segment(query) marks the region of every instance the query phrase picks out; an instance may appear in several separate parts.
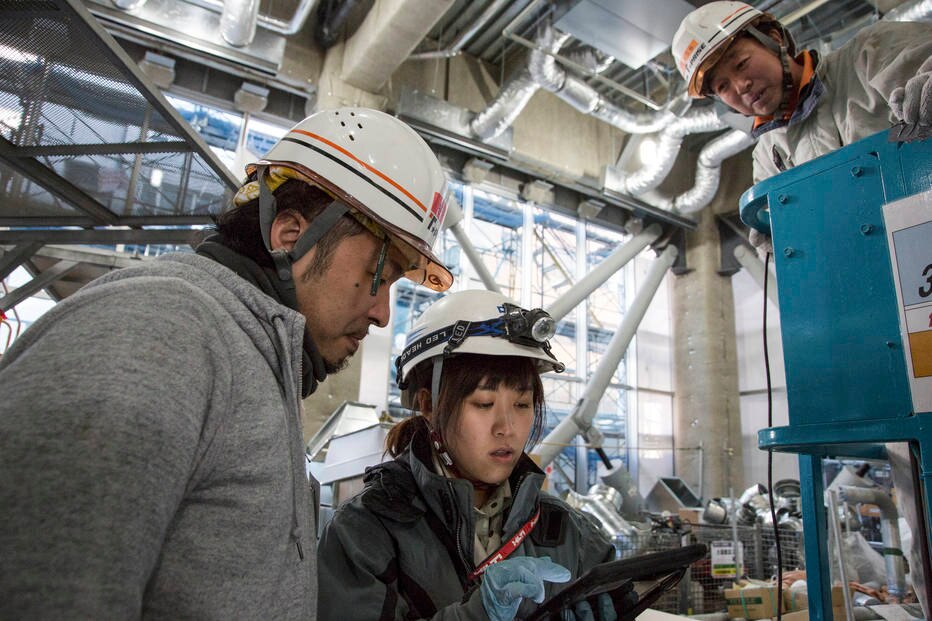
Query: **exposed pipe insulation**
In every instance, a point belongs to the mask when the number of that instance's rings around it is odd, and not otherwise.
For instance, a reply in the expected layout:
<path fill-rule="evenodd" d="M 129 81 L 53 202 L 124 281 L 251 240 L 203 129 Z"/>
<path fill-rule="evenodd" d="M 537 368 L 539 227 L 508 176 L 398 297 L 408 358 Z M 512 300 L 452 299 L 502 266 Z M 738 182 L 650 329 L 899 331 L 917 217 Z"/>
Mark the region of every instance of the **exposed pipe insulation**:
<path fill-rule="evenodd" d="M 560 66 L 552 55 L 535 48 L 531 52 L 528 64 L 530 73 L 541 87 L 553 93 L 582 113 L 593 116 L 630 134 L 642 134 L 658 132 L 677 118 L 669 111 L 634 114 L 607 101 L 593 88 L 581 79 L 568 74 L 564 68 Z M 538 39 L 538 44 L 545 49 L 557 52 L 571 36 L 547 27 Z M 596 71 L 603 70 L 608 66 L 604 63 L 597 66 Z"/>
<path fill-rule="evenodd" d="M 756 140 L 744 132 L 737 130 L 733 130 L 709 142 L 703 147 L 700 153 L 696 169 L 694 186 L 674 199 L 669 206 L 664 206 L 682 214 L 691 214 L 697 212 L 711 202 L 719 187 L 721 165 L 724 160 L 742 151 L 755 144 Z"/>
<path fill-rule="evenodd" d="M 503 86 L 494 101 L 484 110 L 477 115 L 470 124 L 470 128 L 481 140 L 489 140 L 498 136 L 512 125 L 539 87 L 526 67 L 520 71 Z"/>
<path fill-rule="evenodd" d="M 906 595 L 905 570 L 905 564 L 898 527 L 898 512 L 891 497 L 883 490 L 879 488 L 866 488 L 843 485 L 838 487 L 838 492 L 842 500 L 852 504 L 872 504 L 877 506 L 881 513 L 881 534 L 884 547 L 883 555 L 888 584 L 888 591 L 892 596 L 901 599 Z"/>
<path fill-rule="evenodd" d="M 687 115 L 672 122 L 659 135 L 656 158 L 638 170 L 631 173 L 619 171 L 619 177 L 610 189 L 635 196 L 645 193 L 659 186 L 669 173 L 675 160 L 682 142 L 687 134 L 709 132 L 723 129 L 727 126 L 717 115 L 712 106 L 697 110 L 691 110 Z"/>
<path fill-rule="evenodd" d="M 225 0 L 223 6 L 220 22 L 220 32 L 222 37 L 226 42 L 235 47 L 242 47 L 251 44 L 255 35 L 258 19 L 259 0 Z"/>
<path fill-rule="evenodd" d="M 540 86 L 530 71 L 528 66 L 516 73 L 501 89 L 495 100 L 470 123 L 471 130 L 483 140 L 489 140 L 498 136 L 511 126 Z M 549 29 L 544 31 L 539 39 L 539 44 L 548 50 L 556 52 L 566 39 L 557 41 L 552 38 L 547 40 Z"/>
<path fill-rule="evenodd" d="M 932 20 L 932 0 L 917 0 L 913 2 L 907 2 L 886 13 L 883 17 L 883 20 L 892 21 L 928 21 Z"/>

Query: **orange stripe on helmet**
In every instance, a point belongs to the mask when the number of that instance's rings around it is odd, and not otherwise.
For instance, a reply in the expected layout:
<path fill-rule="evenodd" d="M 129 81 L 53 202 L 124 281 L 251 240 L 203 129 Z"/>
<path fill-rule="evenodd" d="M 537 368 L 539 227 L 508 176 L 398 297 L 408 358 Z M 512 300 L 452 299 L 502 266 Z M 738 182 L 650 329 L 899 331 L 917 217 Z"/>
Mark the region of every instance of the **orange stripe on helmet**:
<path fill-rule="evenodd" d="M 293 129 L 291 133 L 298 133 L 306 136 L 323 143 L 340 152 L 382 179 L 397 189 L 417 205 L 420 209 L 426 213 L 428 211 L 427 207 L 402 186 L 388 176 L 377 169 L 356 157 L 344 148 L 325 138 L 316 134 L 300 129 Z"/>

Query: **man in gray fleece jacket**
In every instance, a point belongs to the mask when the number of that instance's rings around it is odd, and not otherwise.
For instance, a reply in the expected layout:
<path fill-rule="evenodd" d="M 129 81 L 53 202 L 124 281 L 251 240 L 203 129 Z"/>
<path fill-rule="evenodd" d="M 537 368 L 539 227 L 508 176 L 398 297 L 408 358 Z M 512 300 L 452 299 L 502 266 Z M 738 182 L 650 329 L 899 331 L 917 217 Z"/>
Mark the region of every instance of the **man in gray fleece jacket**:
<path fill-rule="evenodd" d="M 0 364 L 0 618 L 210 618 L 314 619 L 316 612 L 316 482 L 306 476 L 300 401 L 355 352 L 371 325 L 387 325 L 389 284 L 404 275 L 439 291 L 448 288 L 453 278 L 430 251 L 446 209 L 444 175 L 432 151 L 410 128 L 392 117 L 373 110 L 348 108 L 318 113 L 297 124 L 259 163 L 246 168 L 249 176 L 230 209 L 218 218 L 218 230 L 192 254 L 171 255 L 102 277 L 52 309 L 19 338 Z"/>

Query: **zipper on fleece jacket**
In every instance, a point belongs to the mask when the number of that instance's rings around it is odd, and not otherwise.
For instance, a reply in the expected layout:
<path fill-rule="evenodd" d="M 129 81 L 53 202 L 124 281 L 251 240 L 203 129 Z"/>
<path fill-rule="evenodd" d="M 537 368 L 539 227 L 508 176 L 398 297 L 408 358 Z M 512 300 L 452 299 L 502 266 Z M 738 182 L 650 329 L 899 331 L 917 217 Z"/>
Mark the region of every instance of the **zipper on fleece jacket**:
<path fill-rule="evenodd" d="M 289 457 L 292 488 L 292 521 L 290 535 L 296 546 L 301 562 L 305 559 L 302 541 L 303 531 L 298 515 L 299 479 L 296 475 L 294 438 L 294 434 L 300 429 L 300 409 L 295 382 L 300 382 L 303 360 L 299 363 L 299 374 L 297 380 L 294 376 L 291 354 L 292 349 L 287 328 L 283 316 L 277 315 L 271 318 L 282 350 L 279 357 L 281 361 L 281 373 L 284 393 L 283 416 L 287 435 L 286 440 L 289 452 Z M 289 418 L 289 410 L 292 414 L 296 425 L 294 428 Z M 306 481 L 306 474 L 302 472 L 302 478 Z"/>

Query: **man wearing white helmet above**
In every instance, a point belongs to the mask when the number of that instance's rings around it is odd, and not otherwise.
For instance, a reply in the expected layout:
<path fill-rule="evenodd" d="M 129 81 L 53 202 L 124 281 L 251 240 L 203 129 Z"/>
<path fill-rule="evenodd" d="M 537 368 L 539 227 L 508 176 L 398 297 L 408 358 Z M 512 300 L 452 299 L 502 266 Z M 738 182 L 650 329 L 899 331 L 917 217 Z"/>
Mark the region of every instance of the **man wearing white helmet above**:
<path fill-rule="evenodd" d="M 217 232 L 192 254 L 174 254 L 106 275 L 55 307 L 19 338 L 0 363 L 4 395 L 0 402 L 0 550 L 0 618 L 229 618 L 314 619 L 316 614 L 316 482 L 306 476 L 300 400 L 355 352 L 371 325 L 385 326 L 389 318 L 389 285 L 403 275 L 442 292 L 453 279 L 430 249 L 445 214 L 446 182 L 439 163 L 424 141 L 398 119 L 374 110 L 347 108 L 313 114 L 290 130 L 262 161 L 248 167 L 249 177 L 230 209 L 219 216 Z"/>
<path fill-rule="evenodd" d="M 932 126 L 932 25 L 925 23 L 878 22 L 860 31 L 852 40 L 823 58 L 814 50 L 797 50 L 791 35 L 777 19 L 741 1 L 716 1 L 703 5 L 685 17 L 673 39 L 672 54 L 693 98 L 713 97 L 725 111 L 748 118 L 744 129 L 759 139 L 753 153 L 755 182 L 888 128 L 898 121 L 911 125 Z"/>
<path fill-rule="evenodd" d="M 822 59 L 815 50 L 797 50 L 791 35 L 777 19 L 741 1 L 714 1 L 695 10 L 685 17 L 673 39 L 672 54 L 693 98 L 713 97 L 726 115 L 747 117 L 746 131 L 759 140 L 753 152 L 755 183 L 888 128 L 899 121 L 904 124 L 902 135 L 928 134 L 932 125 L 932 23 L 878 22 L 858 32 L 852 39 Z M 893 468 L 894 482 L 900 491 L 913 488 L 908 454 L 902 445 L 889 445 L 888 450 L 897 466 Z M 923 562 L 918 546 L 912 546 L 910 563 L 913 582 L 927 612 L 929 603 L 923 588 Z M 903 493 L 896 495 L 900 512 L 914 526 L 919 524 L 914 502 Z M 748 240 L 761 252 L 773 252 L 769 237 L 751 228 Z"/>
<path fill-rule="evenodd" d="M 524 310 L 500 293 L 477 290 L 454 293 L 434 303 L 417 321 L 396 364 L 404 403 L 419 413 L 397 424 L 386 439 L 386 449 L 395 459 L 367 471 L 364 491 L 340 506 L 322 536 L 320 546 L 320 618 L 337 620 L 402 619 L 489 619 L 500 621 L 526 617 L 540 602 L 595 565 L 614 558 L 614 548 L 592 519 L 540 490 L 544 475 L 524 451 L 535 443 L 544 421 L 544 399 L 541 372 L 562 372 L 564 366 L 550 353 L 549 340 L 555 327 L 553 319 L 542 309 Z M 578 602 L 562 618 L 614 620 L 617 616 L 610 596 L 604 593 L 592 603 Z"/>

